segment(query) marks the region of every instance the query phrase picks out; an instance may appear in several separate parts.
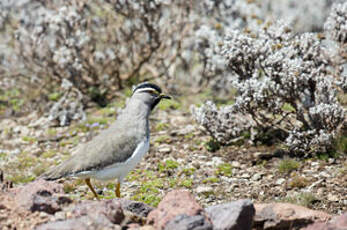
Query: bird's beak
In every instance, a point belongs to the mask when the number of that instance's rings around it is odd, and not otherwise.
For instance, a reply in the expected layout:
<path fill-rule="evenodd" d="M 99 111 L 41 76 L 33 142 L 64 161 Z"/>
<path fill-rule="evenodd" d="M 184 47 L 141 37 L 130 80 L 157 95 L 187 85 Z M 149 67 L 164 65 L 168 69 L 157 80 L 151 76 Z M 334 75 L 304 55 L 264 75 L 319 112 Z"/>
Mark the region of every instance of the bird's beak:
<path fill-rule="evenodd" d="M 160 94 L 159 98 L 160 96 L 160 99 L 172 99 L 170 96 L 162 94 Z"/>

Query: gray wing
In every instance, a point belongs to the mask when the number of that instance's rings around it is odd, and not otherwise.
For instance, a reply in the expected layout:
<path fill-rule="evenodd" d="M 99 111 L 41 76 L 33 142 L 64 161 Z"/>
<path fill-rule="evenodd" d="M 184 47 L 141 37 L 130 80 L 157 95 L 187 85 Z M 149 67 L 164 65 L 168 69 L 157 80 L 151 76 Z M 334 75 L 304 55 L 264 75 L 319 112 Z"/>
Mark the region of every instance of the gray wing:
<path fill-rule="evenodd" d="M 81 146 L 71 158 L 42 175 L 41 178 L 48 180 L 53 180 L 68 176 L 72 176 L 79 172 L 96 170 L 118 162 L 123 162 L 131 156 L 135 150 L 137 146 L 142 140 L 141 136 L 135 136 L 128 132 L 117 132 L 117 128 L 111 127 L 101 133 L 90 141 Z"/>

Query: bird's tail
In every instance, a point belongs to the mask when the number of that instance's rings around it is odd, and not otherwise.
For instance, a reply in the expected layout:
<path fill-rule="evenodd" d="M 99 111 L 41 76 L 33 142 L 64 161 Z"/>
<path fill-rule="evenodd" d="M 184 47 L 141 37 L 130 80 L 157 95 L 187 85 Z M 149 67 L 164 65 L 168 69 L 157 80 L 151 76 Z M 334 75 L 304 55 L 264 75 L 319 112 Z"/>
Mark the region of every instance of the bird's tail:
<path fill-rule="evenodd" d="M 66 175 L 65 170 L 64 164 L 53 167 L 46 172 L 39 176 L 40 179 L 49 180 L 47 181 L 55 180 L 59 179 L 65 176 Z"/>

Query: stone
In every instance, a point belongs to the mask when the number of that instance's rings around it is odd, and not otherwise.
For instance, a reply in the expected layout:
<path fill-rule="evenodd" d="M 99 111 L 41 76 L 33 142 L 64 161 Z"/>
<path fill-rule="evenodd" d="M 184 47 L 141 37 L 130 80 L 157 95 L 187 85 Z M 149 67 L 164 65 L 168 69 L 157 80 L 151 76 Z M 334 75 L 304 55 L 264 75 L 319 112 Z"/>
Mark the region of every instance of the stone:
<path fill-rule="evenodd" d="M 17 123 L 12 119 L 1 119 L 0 122 L 0 130 L 10 129 L 16 127 L 17 125 Z"/>
<path fill-rule="evenodd" d="M 124 219 L 125 218 L 121 204 L 117 199 L 111 199 L 113 200 L 91 201 L 84 201 L 80 203 L 75 205 L 72 209 L 70 215 L 67 215 L 71 218 L 78 218 L 82 216 L 89 216 L 91 220 L 92 219 L 98 219 L 99 217 L 100 216 L 105 217 L 113 224 L 120 224 Z"/>
<path fill-rule="evenodd" d="M 251 179 L 251 180 L 256 181 L 260 180 L 262 176 L 262 174 L 261 173 L 257 173 L 253 175 Z"/>
<path fill-rule="evenodd" d="M 40 179 L 22 186 L 17 187 L 12 191 L 15 195 L 15 200 L 17 207 L 26 209 L 32 212 L 38 211 L 45 212 L 49 214 L 53 214 L 58 211 L 62 210 L 62 207 L 66 204 L 72 203 L 72 200 L 64 196 L 63 191 L 63 185 L 53 182 L 47 181 Z"/>
<path fill-rule="evenodd" d="M 284 183 L 286 180 L 287 179 L 282 178 L 278 178 L 280 179 L 277 179 L 275 183 L 276 185 L 280 185 Z"/>
<path fill-rule="evenodd" d="M 129 224 L 125 227 L 127 227 L 127 230 L 138 230 L 140 227 L 140 225 L 136 223 L 132 223 L 130 224 Z"/>
<path fill-rule="evenodd" d="M 236 168 L 240 168 L 241 164 L 237 161 L 232 161 L 231 164 L 232 167 Z"/>
<path fill-rule="evenodd" d="M 171 152 L 171 148 L 169 147 L 161 147 L 157 150 L 161 153 L 170 153 Z"/>
<path fill-rule="evenodd" d="M 119 201 L 124 211 L 125 210 L 126 210 L 138 216 L 143 217 L 147 217 L 148 215 L 154 208 L 144 203 L 130 200 L 124 199 L 119 199 Z"/>
<path fill-rule="evenodd" d="M 195 130 L 195 126 L 191 125 L 187 125 L 182 129 L 181 129 L 176 133 L 179 135 L 186 135 L 194 131 Z"/>
<path fill-rule="evenodd" d="M 73 230 L 77 229 L 90 230 L 106 230 L 108 229 L 121 230 L 121 226 L 113 225 L 106 217 L 98 216 L 98 218 L 92 218 L 88 216 L 82 216 L 82 217 L 60 221 L 52 222 L 41 225 L 36 228 L 36 230 Z"/>
<path fill-rule="evenodd" d="M 245 199 L 247 200 L 240 200 L 228 203 L 207 207 L 206 212 L 210 219 L 213 225 L 214 229 L 246 230 L 251 229 L 252 225 L 252 221 L 255 214 L 255 209 L 251 200 Z"/>
<path fill-rule="evenodd" d="M 331 222 L 332 223 L 334 224 L 339 228 L 347 229 L 347 212 L 345 212 L 345 213 L 339 216 L 333 218 Z"/>
<path fill-rule="evenodd" d="M 224 163 L 223 159 L 219 157 L 212 157 L 212 159 L 210 161 L 206 162 L 206 166 L 214 167 Z"/>
<path fill-rule="evenodd" d="M 329 193 L 327 197 L 328 200 L 334 202 L 340 201 L 339 200 L 338 196 L 333 194 Z"/>
<path fill-rule="evenodd" d="M 207 221 L 205 217 L 200 215 L 192 216 L 188 216 L 183 214 L 183 215 L 176 216 L 175 218 L 167 223 L 164 229 L 167 230 L 212 230 L 213 228 L 212 224 L 208 221 Z"/>
<path fill-rule="evenodd" d="M 44 193 L 37 194 L 33 196 L 33 198 L 32 202 L 30 206 L 30 211 L 34 212 L 37 211 L 46 213 L 51 214 L 53 214 L 57 212 L 62 210 L 62 205 L 65 204 L 69 204 L 73 202 L 70 198 L 62 196 L 56 197 L 58 196 L 51 196 L 51 194 L 43 192 Z"/>
<path fill-rule="evenodd" d="M 147 223 L 153 225 L 155 229 L 164 229 L 166 224 L 175 218 L 176 216 L 183 215 L 191 216 L 202 215 L 205 213 L 203 209 L 196 201 L 189 191 L 183 190 L 173 190 L 166 195 L 159 204 L 157 208 L 150 212 L 147 218 Z"/>
<path fill-rule="evenodd" d="M 330 174 L 324 171 L 323 171 L 319 173 L 319 177 L 331 178 L 329 177 L 331 177 Z"/>
<path fill-rule="evenodd" d="M 203 194 L 208 195 L 212 193 L 213 193 L 213 188 L 210 186 L 198 186 L 196 190 L 197 193 L 199 194 Z"/>
<path fill-rule="evenodd" d="M 13 132 L 17 134 L 20 134 L 22 136 L 28 136 L 30 132 L 31 131 L 27 128 L 29 127 L 23 126 L 17 125 L 19 126 L 15 126 L 13 129 Z"/>
<path fill-rule="evenodd" d="M 321 222 L 312 224 L 302 230 L 346 230 L 347 228 L 347 212 L 339 216 L 334 217 L 331 221 L 327 223 Z"/>
<path fill-rule="evenodd" d="M 155 228 L 153 226 L 149 225 L 145 225 L 141 227 L 140 226 L 139 230 L 155 230 Z"/>
<path fill-rule="evenodd" d="M 247 173 L 243 173 L 240 177 L 244 179 L 249 179 L 251 176 Z"/>
<path fill-rule="evenodd" d="M 268 204 L 255 204 L 256 214 L 253 227 L 256 229 L 299 229 L 313 223 L 318 221 L 325 222 L 331 218 L 331 215 L 321 211 L 317 211 L 309 209 L 305 207 L 300 206 L 288 203 L 270 203 Z"/>

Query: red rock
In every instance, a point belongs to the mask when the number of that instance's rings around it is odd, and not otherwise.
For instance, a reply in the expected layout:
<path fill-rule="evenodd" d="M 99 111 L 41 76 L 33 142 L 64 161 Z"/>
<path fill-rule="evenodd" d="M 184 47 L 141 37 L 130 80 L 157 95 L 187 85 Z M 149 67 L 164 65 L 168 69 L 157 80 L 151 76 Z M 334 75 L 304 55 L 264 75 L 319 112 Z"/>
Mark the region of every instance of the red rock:
<path fill-rule="evenodd" d="M 325 222 L 331 219 L 331 215 L 321 211 L 316 211 L 300 206 L 292 204 L 286 203 L 272 203 L 268 204 L 255 204 L 256 214 L 253 227 L 256 229 L 287 229 L 291 228 L 296 229 L 301 228 L 318 221 Z"/>
<path fill-rule="evenodd" d="M 324 223 L 320 222 L 321 223 L 315 223 L 307 227 L 302 229 L 303 230 L 347 230 L 347 212 L 343 214 L 343 215 L 335 217 L 328 223 Z"/>
<path fill-rule="evenodd" d="M 139 224 L 135 223 L 130 223 L 132 224 L 128 224 L 127 227 L 128 230 L 136 230 L 140 228 L 141 226 Z"/>
<path fill-rule="evenodd" d="M 116 199 L 112 199 L 114 200 L 91 201 L 84 201 L 80 203 L 75 205 L 71 211 L 70 219 L 71 218 L 75 218 L 83 216 L 88 216 L 92 218 L 93 219 L 98 218 L 98 216 L 106 217 L 112 224 L 120 224 L 123 220 L 125 216 L 124 215 L 123 210 L 121 206 L 121 203 Z"/>
<path fill-rule="evenodd" d="M 198 204 L 194 198 L 188 191 L 184 190 L 175 190 L 168 193 L 159 204 L 157 208 L 149 213 L 147 221 L 148 224 L 153 224 L 156 229 L 164 229 L 165 225 L 170 221 L 174 219 L 176 216 L 181 215 L 193 216 L 200 215 L 206 216 L 204 211 L 202 207 Z"/>
<path fill-rule="evenodd" d="M 314 224 L 307 226 L 309 227 L 303 228 L 301 229 L 303 230 L 341 230 L 339 229 L 335 228 L 335 226 L 329 223 L 314 223 Z M 344 229 L 340 229 L 342 230 Z"/>
<path fill-rule="evenodd" d="M 337 228 L 346 229 L 347 229 L 347 212 L 346 212 L 340 216 L 334 217 L 331 222 L 331 223 L 335 224 Z"/>
<path fill-rule="evenodd" d="M 42 180 L 37 180 L 22 186 L 17 187 L 8 192 L 14 194 L 14 200 L 17 208 L 23 208 L 32 212 L 37 211 L 41 211 L 45 212 L 49 214 L 53 214 L 56 212 L 61 210 L 63 205 L 68 204 L 72 202 L 72 200 L 64 196 L 63 191 L 63 185 L 53 182 Z"/>
<path fill-rule="evenodd" d="M 150 225 L 146 225 L 141 227 L 140 226 L 139 230 L 154 230 L 156 229 L 152 226 Z"/>

